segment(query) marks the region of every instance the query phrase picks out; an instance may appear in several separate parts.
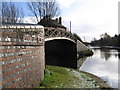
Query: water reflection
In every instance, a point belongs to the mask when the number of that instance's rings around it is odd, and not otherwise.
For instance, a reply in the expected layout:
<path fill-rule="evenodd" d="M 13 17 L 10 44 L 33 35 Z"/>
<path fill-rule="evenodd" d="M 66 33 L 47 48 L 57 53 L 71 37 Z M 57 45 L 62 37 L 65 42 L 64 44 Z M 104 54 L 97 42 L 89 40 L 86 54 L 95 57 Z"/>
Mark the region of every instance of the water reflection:
<path fill-rule="evenodd" d="M 119 54 L 118 52 L 118 57 L 120 61 L 120 50 L 118 50 Z"/>
<path fill-rule="evenodd" d="M 85 61 L 86 59 L 86 57 L 82 58 L 79 58 L 77 61 L 77 69 L 79 69 Z"/>
<path fill-rule="evenodd" d="M 108 82 L 112 87 L 117 88 L 118 86 L 118 62 L 120 59 L 120 52 L 119 50 L 109 49 L 93 49 L 94 53 L 94 54 L 93 56 L 86 59 L 86 60 L 80 68 L 80 70 L 81 70 L 92 73 L 98 76 L 107 81 L 108 81 Z"/>
<path fill-rule="evenodd" d="M 106 60 L 108 60 L 113 56 L 115 56 L 117 59 L 117 56 L 120 60 L 120 53 L 117 53 L 120 51 L 115 50 L 105 49 L 101 49 L 100 53 L 101 57 L 102 58 Z"/>
<path fill-rule="evenodd" d="M 109 54 L 110 50 L 108 49 L 101 49 L 101 58 L 106 59 L 104 60 L 109 60 L 109 59 L 111 56 L 110 52 Z"/>

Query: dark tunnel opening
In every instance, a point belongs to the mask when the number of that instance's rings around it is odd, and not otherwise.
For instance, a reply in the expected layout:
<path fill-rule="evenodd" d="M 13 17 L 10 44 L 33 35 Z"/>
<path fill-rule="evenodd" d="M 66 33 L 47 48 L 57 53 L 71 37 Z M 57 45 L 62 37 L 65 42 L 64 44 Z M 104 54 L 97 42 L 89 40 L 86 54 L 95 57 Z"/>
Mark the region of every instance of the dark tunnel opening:
<path fill-rule="evenodd" d="M 55 39 L 57 40 L 46 41 L 45 44 L 45 59 L 46 65 L 50 65 L 59 66 L 66 67 L 75 68 L 76 70 L 77 66 L 77 57 L 76 44 L 73 42 L 68 40 L 62 39 Z"/>

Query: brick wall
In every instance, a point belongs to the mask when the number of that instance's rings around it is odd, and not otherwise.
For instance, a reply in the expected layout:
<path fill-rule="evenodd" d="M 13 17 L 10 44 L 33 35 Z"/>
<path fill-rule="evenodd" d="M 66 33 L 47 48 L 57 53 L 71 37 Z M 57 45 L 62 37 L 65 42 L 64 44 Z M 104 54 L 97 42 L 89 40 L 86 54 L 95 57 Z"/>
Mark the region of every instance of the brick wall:
<path fill-rule="evenodd" d="M 39 86 L 40 81 L 44 78 L 45 61 L 44 58 L 44 29 L 42 26 L 38 25 L 3 25 L 1 26 L 0 35 L 0 73 L 0 88 L 30 88 Z"/>

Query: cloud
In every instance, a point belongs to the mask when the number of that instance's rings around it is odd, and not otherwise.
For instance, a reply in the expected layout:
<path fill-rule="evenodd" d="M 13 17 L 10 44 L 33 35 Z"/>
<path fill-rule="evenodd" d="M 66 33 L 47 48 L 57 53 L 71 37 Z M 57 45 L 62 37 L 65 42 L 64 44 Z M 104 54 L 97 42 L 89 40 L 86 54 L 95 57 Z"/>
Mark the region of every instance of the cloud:
<path fill-rule="evenodd" d="M 24 23 L 28 23 L 37 24 L 37 20 L 36 20 L 35 16 L 28 16 L 23 18 Z"/>
<path fill-rule="evenodd" d="M 87 34 L 91 33 L 95 36 L 96 34 L 97 38 L 98 38 L 99 35 L 106 32 L 112 36 L 113 36 L 113 35 L 118 33 L 118 24 L 117 26 L 118 20 L 117 22 L 118 18 L 118 0 L 103 0 L 105 1 L 99 0 L 75 0 L 74 2 L 70 4 L 69 10 L 65 8 L 63 9 L 62 10 L 63 23 L 69 28 L 69 23 L 71 20 L 72 24 L 72 31 L 79 34 L 80 35 L 82 33 L 89 33 Z"/>
<path fill-rule="evenodd" d="M 79 37 L 83 37 L 85 36 L 88 41 L 92 40 L 95 36 L 98 40 L 100 38 L 99 36 L 104 33 L 106 32 L 112 36 L 113 36 L 118 33 L 118 2 L 119 0 L 87 0 L 68 0 L 70 1 L 64 0 L 57 0 L 61 9 L 61 14 L 64 26 L 65 25 L 69 30 L 70 24 L 70 20 L 72 24 L 72 32 L 76 33 L 81 36 Z M 32 23 L 30 17 L 25 17 L 24 20 L 26 22 Z M 38 22 L 33 22 L 36 23 Z M 32 18 L 34 18 L 33 16 Z"/>
<path fill-rule="evenodd" d="M 115 80 L 114 81 L 118 80 L 118 64 L 115 60 L 114 62 L 114 59 L 110 59 L 112 60 L 105 62 L 107 61 L 102 60 L 98 57 L 93 57 L 95 58 L 91 60 L 91 58 L 87 58 L 89 59 L 84 63 L 80 69 L 83 70 L 88 71 L 86 72 L 90 72 L 98 76 L 103 76 L 101 77 L 106 76 L 109 78 L 114 80 L 111 81 Z"/>
<path fill-rule="evenodd" d="M 61 8 L 70 8 L 71 6 L 76 0 L 68 0 L 70 1 L 64 0 L 57 0 L 57 1 L 59 4 Z"/>

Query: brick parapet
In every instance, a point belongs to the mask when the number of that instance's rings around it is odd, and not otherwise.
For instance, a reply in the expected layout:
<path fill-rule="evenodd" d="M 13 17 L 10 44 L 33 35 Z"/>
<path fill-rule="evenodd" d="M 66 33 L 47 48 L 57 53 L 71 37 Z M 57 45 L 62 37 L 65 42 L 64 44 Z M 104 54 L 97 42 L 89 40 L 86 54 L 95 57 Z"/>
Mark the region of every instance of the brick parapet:
<path fill-rule="evenodd" d="M 35 26 L 29 25 L 24 26 L 14 25 L 6 25 L 8 26 L 3 25 L 2 27 L 1 25 L 0 36 L 0 74 L 0 88 L 31 88 L 39 86 L 40 81 L 43 80 L 44 76 L 45 63 L 44 52 L 44 29 L 43 27 L 39 25 Z"/>

